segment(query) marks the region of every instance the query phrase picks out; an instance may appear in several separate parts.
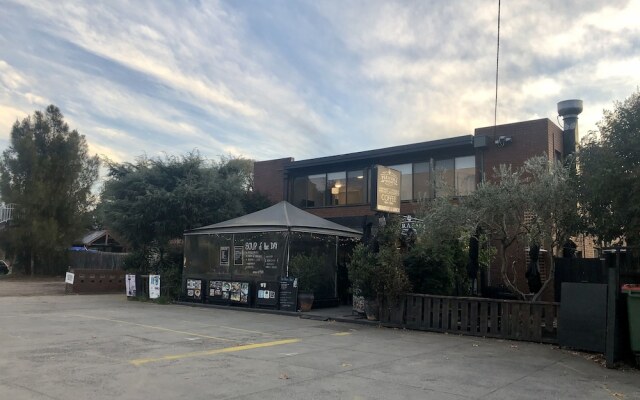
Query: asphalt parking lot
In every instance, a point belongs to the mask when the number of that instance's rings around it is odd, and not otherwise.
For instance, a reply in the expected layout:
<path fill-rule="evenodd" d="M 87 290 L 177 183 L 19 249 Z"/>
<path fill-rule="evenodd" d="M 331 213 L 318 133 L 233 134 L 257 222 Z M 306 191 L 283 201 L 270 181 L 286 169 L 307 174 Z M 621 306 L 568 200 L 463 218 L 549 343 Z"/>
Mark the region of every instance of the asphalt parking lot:
<path fill-rule="evenodd" d="M 636 371 L 607 370 L 580 355 L 543 345 L 372 327 L 234 310 L 209 309 L 127 301 L 124 295 L 104 295 L 86 296 L 0 297 L 0 399 L 340 399 L 640 399 L 640 374 Z"/>

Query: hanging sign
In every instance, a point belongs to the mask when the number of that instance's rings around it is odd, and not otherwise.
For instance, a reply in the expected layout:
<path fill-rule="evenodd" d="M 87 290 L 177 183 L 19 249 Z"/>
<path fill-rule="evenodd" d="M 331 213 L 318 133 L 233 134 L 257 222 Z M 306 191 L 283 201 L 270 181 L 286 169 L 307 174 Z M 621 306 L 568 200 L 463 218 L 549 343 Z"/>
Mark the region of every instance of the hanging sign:
<path fill-rule="evenodd" d="M 393 213 L 400 213 L 400 205 L 401 199 L 400 195 L 401 181 L 402 176 L 401 172 L 394 169 L 378 165 L 375 165 L 372 171 L 371 198 L 371 206 L 374 211 Z"/>
<path fill-rule="evenodd" d="M 160 275 L 149 275 L 149 295 L 150 299 L 156 299 L 160 297 Z"/>

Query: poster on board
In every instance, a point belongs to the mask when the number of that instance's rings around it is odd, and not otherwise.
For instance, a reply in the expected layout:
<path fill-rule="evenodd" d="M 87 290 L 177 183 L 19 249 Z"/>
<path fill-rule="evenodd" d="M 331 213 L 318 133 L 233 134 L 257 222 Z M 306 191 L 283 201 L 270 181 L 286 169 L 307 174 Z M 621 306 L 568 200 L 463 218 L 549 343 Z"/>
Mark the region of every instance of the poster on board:
<path fill-rule="evenodd" d="M 243 265 L 244 253 L 244 247 L 242 246 L 234 246 L 234 266 L 239 266 Z"/>
<path fill-rule="evenodd" d="M 150 299 L 156 299 L 160 297 L 160 275 L 149 275 L 149 295 Z"/>
<path fill-rule="evenodd" d="M 220 265 L 227 266 L 229 265 L 230 253 L 230 248 L 227 246 L 224 246 L 220 247 Z"/>

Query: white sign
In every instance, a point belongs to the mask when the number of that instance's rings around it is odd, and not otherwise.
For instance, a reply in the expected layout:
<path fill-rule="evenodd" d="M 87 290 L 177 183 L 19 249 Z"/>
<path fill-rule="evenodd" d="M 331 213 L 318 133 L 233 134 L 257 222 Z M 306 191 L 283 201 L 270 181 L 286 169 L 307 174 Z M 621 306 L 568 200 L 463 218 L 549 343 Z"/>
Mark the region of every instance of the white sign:
<path fill-rule="evenodd" d="M 160 295 L 160 275 L 149 275 L 149 295 L 150 299 L 155 299 L 159 297 Z"/>
<path fill-rule="evenodd" d="M 136 276 L 133 274 L 126 274 L 126 292 L 127 296 L 132 297 L 136 296 Z"/>
<path fill-rule="evenodd" d="M 69 284 L 73 284 L 74 282 L 74 273 L 68 272 L 67 271 L 65 279 L 65 283 Z"/>

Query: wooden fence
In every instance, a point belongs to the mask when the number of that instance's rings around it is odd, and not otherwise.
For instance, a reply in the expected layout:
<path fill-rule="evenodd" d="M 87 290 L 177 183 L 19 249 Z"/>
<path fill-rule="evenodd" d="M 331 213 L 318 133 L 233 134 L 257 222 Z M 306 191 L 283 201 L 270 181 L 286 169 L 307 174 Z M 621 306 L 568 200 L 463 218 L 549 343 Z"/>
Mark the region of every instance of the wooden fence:
<path fill-rule="evenodd" d="M 383 300 L 380 309 L 380 321 L 386 325 L 413 329 L 498 338 L 548 343 L 557 343 L 557 334 L 559 303 L 543 302 L 533 302 L 479 298 L 439 296 L 418 294 L 401 295 L 396 301 Z"/>

